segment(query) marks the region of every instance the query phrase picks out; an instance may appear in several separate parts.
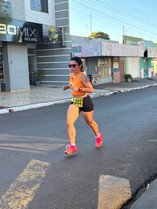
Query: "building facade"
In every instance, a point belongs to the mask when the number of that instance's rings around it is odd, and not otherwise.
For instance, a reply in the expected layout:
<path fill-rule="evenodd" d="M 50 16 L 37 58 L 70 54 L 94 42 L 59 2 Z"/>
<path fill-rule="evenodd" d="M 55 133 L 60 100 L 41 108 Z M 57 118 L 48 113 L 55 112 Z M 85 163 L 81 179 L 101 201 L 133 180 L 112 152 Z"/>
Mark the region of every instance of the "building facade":
<path fill-rule="evenodd" d="M 35 84 L 38 73 L 42 71 L 42 79 L 40 75 L 41 82 L 46 83 L 55 84 L 66 83 L 68 80 L 69 72 L 68 63 L 70 58 L 71 44 L 70 37 L 69 4 L 69 0 L 10 0 L 6 1 L 0 0 L 0 76 L 1 82 L 5 83 L 5 91 L 29 90 L 31 84 Z"/>
<path fill-rule="evenodd" d="M 143 55 L 138 62 L 139 62 L 139 70 L 136 72 L 138 76 L 136 77 L 146 78 L 150 78 L 157 75 L 157 47 L 152 41 L 148 41 L 137 37 L 125 36 L 127 35 L 123 36 L 123 43 L 129 45 L 139 46 L 139 45 L 144 47 L 144 51 Z M 128 72 L 131 74 L 134 74 L 134 69 L 136 68 L 131 67 L 132 63 L 129 59 L 126 59 L 126 60 L 125 64 L 131 68 L 128 68 Z"/>
<path fill-rule="evenodd" d="M 72 38 L 72 52 L 74 56 L 78 56 L 84 59 L 84 64 L 87 75 L 93 75 L 94 79 L 94 84 L 99 84 L 112 82 L 117 83 L 124 81 L 124 75 L 126 72 L 126 67 L 129 71 L 130 64 L 132 63 L 132 67 L 135 71 L 134 74 L 138 74 L 136 72 L 139 67 L 139 61 L 141 56 L 143 56 L 144 50 L 145 49 L 141 46 L 134 46 L 122 44 L 119 44 L 118 42 L 99 39 L 99 40 L 90 39 L 86 38 L 86 40 L 81 42 L 81 41 L 77 42 L 78 40 L 79 39 Z M 130 62 L 127 62 L 127 67 L 125 61 L 127 58 L 130 59 Z"/>

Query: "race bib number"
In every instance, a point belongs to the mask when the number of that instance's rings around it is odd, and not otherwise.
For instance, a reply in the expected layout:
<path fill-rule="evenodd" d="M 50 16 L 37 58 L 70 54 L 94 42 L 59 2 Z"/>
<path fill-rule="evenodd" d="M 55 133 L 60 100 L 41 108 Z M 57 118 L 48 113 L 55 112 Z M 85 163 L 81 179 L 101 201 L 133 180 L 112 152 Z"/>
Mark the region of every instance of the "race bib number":
<path fill-rule="evenodd" d="M 83 98 L 72 98 L 72 100 L 73 104 L 77 106 L 78 107 L 83 107 Z"/>

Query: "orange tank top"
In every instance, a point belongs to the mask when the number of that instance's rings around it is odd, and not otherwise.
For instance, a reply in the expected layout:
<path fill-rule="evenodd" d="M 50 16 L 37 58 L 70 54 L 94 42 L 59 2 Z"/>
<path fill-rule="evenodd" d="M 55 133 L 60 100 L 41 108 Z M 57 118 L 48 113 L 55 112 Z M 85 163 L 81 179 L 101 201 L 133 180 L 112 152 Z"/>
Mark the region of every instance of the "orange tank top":
<path fill-rule="evenodd" d="M 84 88 L 85 87 L 81 81 L 81 77 L 83 73 L 84 72 L 81 72 L 75 77 L 73 73 L 70 74 L 69 86 L 70 85 L 74 85 L 76 87 L 80 88 Z M 73 96 L 83 96 L 87 93 L 81 91 L 72 91 Z"/>

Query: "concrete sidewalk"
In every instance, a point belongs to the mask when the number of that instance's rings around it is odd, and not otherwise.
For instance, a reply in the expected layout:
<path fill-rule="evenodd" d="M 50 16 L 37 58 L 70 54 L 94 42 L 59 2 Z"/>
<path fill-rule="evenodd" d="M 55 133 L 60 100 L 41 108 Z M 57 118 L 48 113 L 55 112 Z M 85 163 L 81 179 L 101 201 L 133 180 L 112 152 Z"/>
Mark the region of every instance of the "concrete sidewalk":
<path fill-rule="evenodd" d="M 136 201 L 135 202 L 131 207 L 131 209 L 157 209 L 157 180 L 153 181 L 141 196 L 142 197 L 138 197 L 140 198 Z"/>
<path fill-rule="evenodd" d="M 40 85 L 42 86 L 31 86 L 31 87 L 30 91 L 7 92 L 4 92 L 0 91 L 0 114 L 16 111 L 19 111 L 34 108 L 47 106 L 51 105 L 65 102 L 70 101 L 71 97 L 71 93 L 69 90 L 65 91 L 62 90 L 62 86 L 44 85 Z M 145 88 L 152 86 L 157 85 L 157 79 L 155 78 L 153 79 L 135 79 L 130 83 L 108 83 L 95 86 L 94 87 L 94 93 L 90 94 L 92 98 L 100 96 L 106 96 L 111 95 L 117 93 L 123 92 Z"/>
<path fill-rule="evenodd" d="M 42 107 L 61 103 L 70 101 L 71 97 L 71 93 L 69 90 L 65 91 L 63 91 L 61 86 L 43 85 L 39 86 L 32 86 L 30 91 L 8 92 L 0 92 L 0 114 L 4 114 L 6 113 L 25 110 L 29 109 Z M 92 98 L 102 96 L 107 96 L 115 94 L 139 89 L 146 88 L 157 85 L 157 78 L 152 78 L 154 79 L 135 79 L 130 83 L 110 83 L 98 85 L 93 88 L 95 89 L 94 93 L 90 94 Z M 157 209 L 157 181 L 154 181 L 150 186 L 136 202 L 132 205 L 131 209 Z"/>
<path fill-rule="evenodd" d="M 0 92 L 0 114 L 11 112 L 20 111 L 35 108 L 47 106 L 66 102 L 70 101 L 72 96 L 71 95 L 71 90 L 63 91 L 61 86 L 57 87 L 48 85 L 42 85 L 40 86 L 32 86 L 30 91 L 9 92 Z M 91 97 L 101 96 L 105 95 L 109 95 L 113 92 L 103 89 L 96 89 L 91 95 Z"/>

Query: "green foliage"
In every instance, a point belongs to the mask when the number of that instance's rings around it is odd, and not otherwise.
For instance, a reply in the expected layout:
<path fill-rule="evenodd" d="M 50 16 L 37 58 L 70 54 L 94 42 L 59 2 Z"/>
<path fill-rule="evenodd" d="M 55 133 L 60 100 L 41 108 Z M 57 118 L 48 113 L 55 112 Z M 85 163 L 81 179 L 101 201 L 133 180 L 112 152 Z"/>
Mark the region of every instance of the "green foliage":
<path fill-rule="evenodd" d="M 38 69 L 37 72 L 37 81 L 42 81 L 44 76 L 44 71 L 42 69 Z"/>
<path fill-rule="evenodd" d="M 124 76 L 125 82 L 131 82 L 132 81 L 132 77 L 131 74 L 125 74 Z"/>
<path fill-rule="evenodd" d="M 108 34 L 103 32 L 93 32 L 87 37 L 92 38 L 102 38 L 100 39 L 110 40 L 110 38 Z"/>
<path fill-rule="evenodd" d="M 131 74 L 126 74 L 125 73 L 124 78 L 128 78 L 132 79 L 132 78 Z"/>

